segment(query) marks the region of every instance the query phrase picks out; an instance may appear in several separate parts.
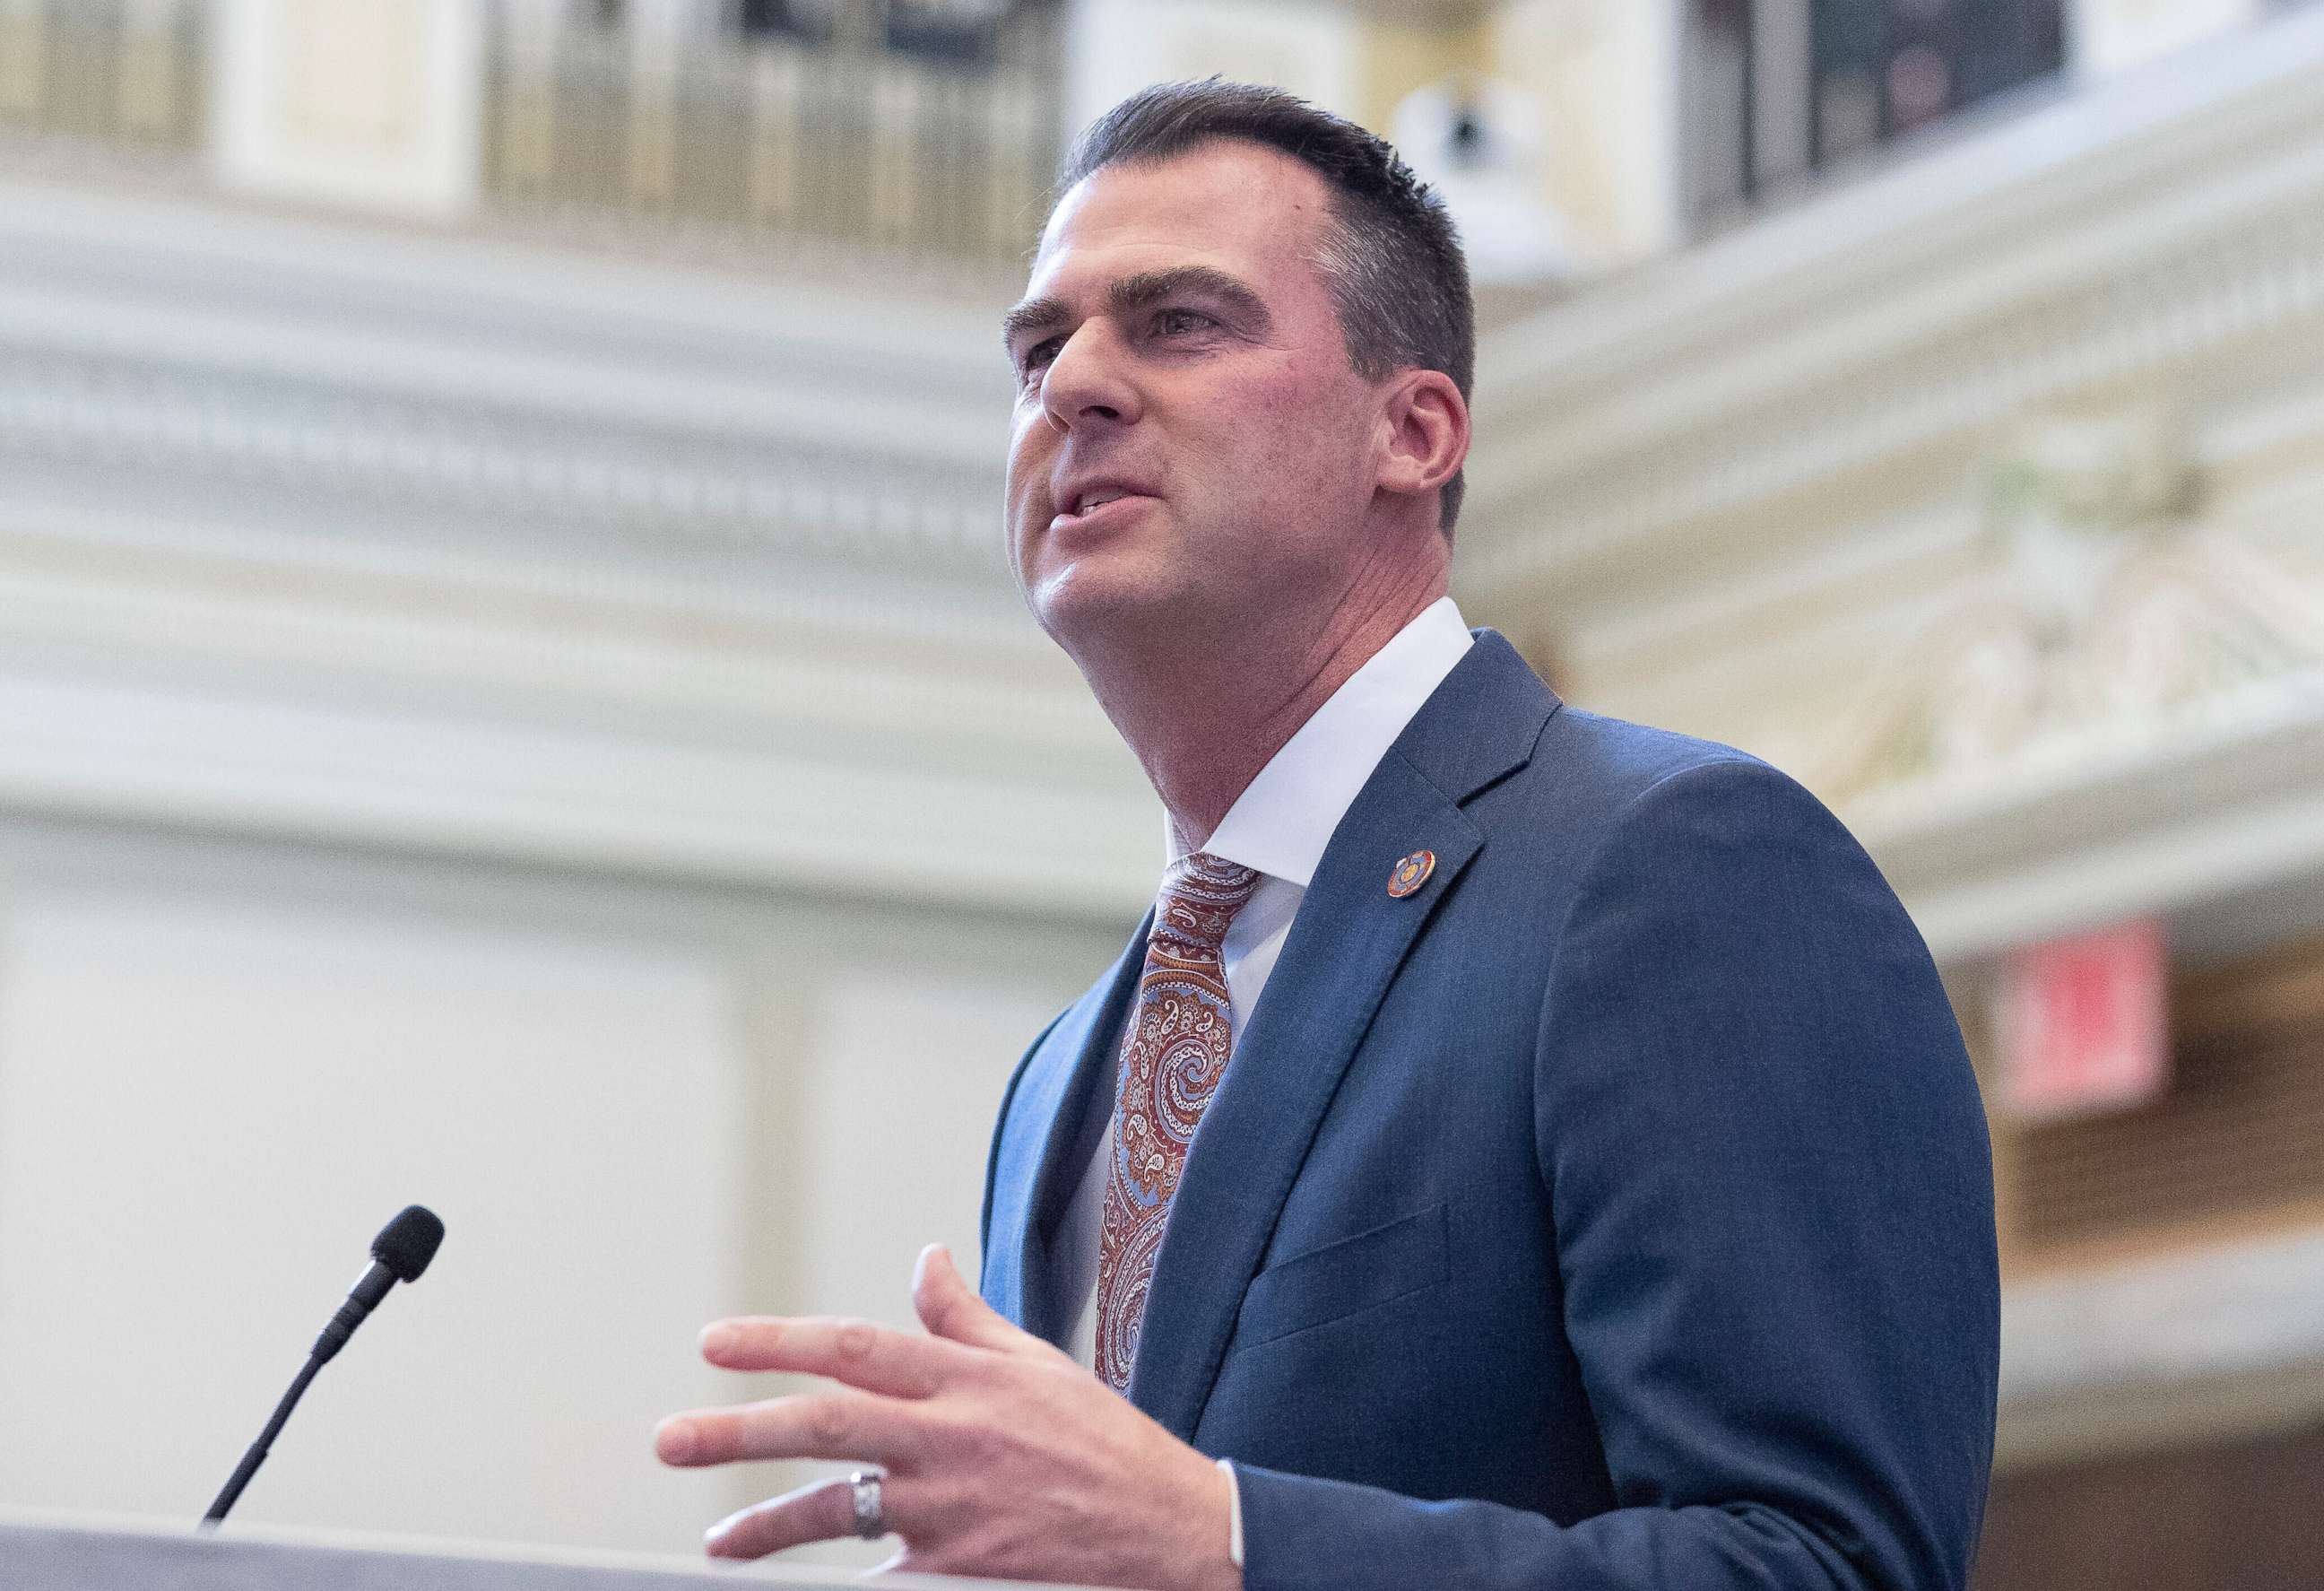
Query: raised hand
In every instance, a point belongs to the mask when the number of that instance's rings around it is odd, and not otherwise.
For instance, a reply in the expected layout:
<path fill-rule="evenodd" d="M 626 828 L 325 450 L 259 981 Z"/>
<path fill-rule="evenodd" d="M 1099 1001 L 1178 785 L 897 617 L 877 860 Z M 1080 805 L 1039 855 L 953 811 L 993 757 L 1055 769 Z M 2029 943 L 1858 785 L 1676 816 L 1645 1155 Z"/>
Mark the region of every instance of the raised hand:
<path fill-rule="evenodd" d="M 1242 1577 L 1229 1558 L 1230 1478 L 1057 1349 L 998 1316 L 963 1279 L 941 1245 L 921 1253 L 912 1290 L 924 1337 L 858 1321 L 817 1318 L 739 1318 L 713 1322 L 701 1336 L 708 1362 L 734 1371 L 807 1373 L 841 1384 L 814 1392 L 669 1417 L 655 1433 L 662 1461 L 689 1466 L 783 1457 L 854 1461 L 881 1467 L 881 1517 L 907 1548 L 889 1567 L 920 1571 L 1172 1591 L 1240 1588 Z M 750 1558 L 856 1532 L 852 1489 L 844 1477 L 814 1484 L 742 1511 L 712 1528 L 706 1547 L 715 1557 Z"/>

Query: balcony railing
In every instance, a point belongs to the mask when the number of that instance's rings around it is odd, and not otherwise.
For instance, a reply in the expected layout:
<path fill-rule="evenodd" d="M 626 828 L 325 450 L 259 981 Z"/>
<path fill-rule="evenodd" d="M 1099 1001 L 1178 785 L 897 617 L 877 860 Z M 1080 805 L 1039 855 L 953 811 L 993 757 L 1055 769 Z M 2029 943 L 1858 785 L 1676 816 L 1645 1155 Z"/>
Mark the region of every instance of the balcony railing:
<path fill-rule="evenodd" d="M 475 190 L 480 214 L 729 239 L 747 248 L 827 244 L 966 263 L 1018 261 L 1032 243 L 1058 153 L 1060 19 L 1050 0 L 835 0 L 785 5 L 774 0 L 666 0 L 656 13 L 625 16 L 619 0 L 474 0 L 484 9 Z M 0 133 L 87 150 L 200 157 L 213 138 L 213 32 L 223 24 L 210 0 L 0 0 Z"/>
<path fill-rule="evenodd" d="M 204 32 L 205 8 L 188 0 L 0 0 L 0 131 L 36 132 L 115 144 L 186 152 L 201 146 L 207 114 Z"/>
<path fill-rule="evenodd" d="M 1018 4 L 985 27 L 932 32 L 902 26 L 903 9 L 853 0 L 816 10 L 821 26 L 782 26 L 783 7 L 754 5 L 710 42 L 655 46 L 622 26 L 527 28 L 512 7 L 500 12 L 489 54 L 484 187 L 503 202 L 643 213 L 683 225 L 818 238 L 959 256 L 1017 259 L 1029 247 L 1057 156 L 1059 26 L 1052 5 Z"/>

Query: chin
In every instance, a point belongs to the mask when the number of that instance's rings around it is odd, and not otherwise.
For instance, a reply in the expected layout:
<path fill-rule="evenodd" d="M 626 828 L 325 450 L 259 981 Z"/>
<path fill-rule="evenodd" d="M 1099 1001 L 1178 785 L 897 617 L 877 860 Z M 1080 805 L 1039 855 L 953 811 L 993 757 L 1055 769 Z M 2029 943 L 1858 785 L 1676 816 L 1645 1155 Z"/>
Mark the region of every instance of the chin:
<path fill-rule="evenodd" d="M 1042 628 L 1070 653 L 1084 643 L 1171 624 L 1193 595 L 1185 582 L 1135 559 L 1084 558 L 1044 573 L 1026 587 L 1028 604 Z"/>

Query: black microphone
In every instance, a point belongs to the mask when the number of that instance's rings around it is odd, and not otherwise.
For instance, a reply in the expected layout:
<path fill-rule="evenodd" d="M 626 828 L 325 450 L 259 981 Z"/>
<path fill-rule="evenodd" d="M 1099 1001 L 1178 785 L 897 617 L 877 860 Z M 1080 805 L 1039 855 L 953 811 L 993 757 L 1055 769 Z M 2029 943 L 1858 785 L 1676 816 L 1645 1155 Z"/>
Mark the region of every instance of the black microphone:
<path fill-rule="evenodd" d="M 271 1446 L 320 1367 L 337 1354 L 354 1332 L 397 1281 L 413 1282 L 427 1270 L 446 1232 L 442 1221 L 429 1209 L 416 1205 L 405 1208 L 381 1231 L 370 1247 L 374 1261 L 310 1349 L 309 1357 L 203 1519 L 205 1528 L 222 1522 L 270 1452 Z"/>

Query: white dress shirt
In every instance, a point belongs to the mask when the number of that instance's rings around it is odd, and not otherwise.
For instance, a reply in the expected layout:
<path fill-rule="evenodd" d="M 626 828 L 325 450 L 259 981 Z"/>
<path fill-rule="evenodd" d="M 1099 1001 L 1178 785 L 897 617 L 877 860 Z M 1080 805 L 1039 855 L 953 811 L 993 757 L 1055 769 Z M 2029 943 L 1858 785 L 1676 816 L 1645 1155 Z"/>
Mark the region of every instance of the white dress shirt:
<path fill-rule="evenodd" d="M 1201 850 L 1258 871 L 1262 876 L 1221 945 L 1232 1017 L 1230 1059 L 1247 1025 L 1333 831 L 1392 744 L 1474 642 L 1454 602 L 1447 596 L 1416 615 L 1312 715 L 1245 788 Z M 1094 1366 L 1096 1294 L 1104 1190 L 1114 1142 L 1111 1123 L 1116 1084 L 1111 1058 L 1120 1049 L 1119 1033 L 1110 1041 L 1107 1070 L 1092 1100 L 1110 1116 L 1100 1145 L 1072 1198 L 1059 1235 L 1062 1296 L 1079 1300 L 1065 1346 L 1084 1367 Z"/>

